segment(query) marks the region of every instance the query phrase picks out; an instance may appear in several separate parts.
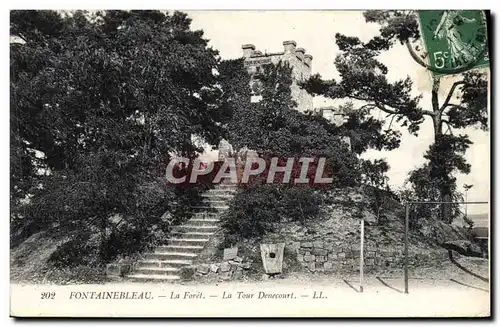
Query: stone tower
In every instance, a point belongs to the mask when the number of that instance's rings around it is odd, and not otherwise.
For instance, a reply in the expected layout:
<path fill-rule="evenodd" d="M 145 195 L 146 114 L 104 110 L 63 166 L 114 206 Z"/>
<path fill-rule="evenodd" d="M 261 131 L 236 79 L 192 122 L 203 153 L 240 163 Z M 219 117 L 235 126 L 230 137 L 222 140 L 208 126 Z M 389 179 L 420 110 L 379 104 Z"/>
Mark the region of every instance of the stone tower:
<path fill-rule="evenodd" d="M 297 102 L 297 110 L 303 112 L 313 110 L 313 97 L 304 90 L 299 87 L 298 83 L 307 80 L 311 75 L 312 56 L 306 53 L 305 49 L 296 47 L 296 41 L 284 41 L 283 44 L 284 47 L 283 52 L 269 53 L 263 54 L 261 51 L 255 50 L 255 46 L 251 44 L 246 44 L 242 46 L 244 56 L 245 60 L 244 64 L 252 78 L 251 84 L 252 92 L 252 102 L 257 102 L 261 99 L 258 80 L 254 77 L 265 64 L 276 64 L 281 61 L 288 62 L 292 70 L 292 78 L 291 93 L 293 100 Z"/>

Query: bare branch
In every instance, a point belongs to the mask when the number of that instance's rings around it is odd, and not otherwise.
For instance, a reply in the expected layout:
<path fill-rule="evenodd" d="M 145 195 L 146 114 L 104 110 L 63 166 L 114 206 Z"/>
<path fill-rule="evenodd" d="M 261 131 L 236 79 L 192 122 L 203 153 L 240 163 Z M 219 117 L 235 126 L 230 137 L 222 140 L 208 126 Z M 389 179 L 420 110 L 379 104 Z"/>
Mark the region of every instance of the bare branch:
<path fill-rule="evenodd" d="M 397 115 L 393 115 L 393 118 L 392 116 L 388 129 L 387 127 L 387 131 L 390 130 L 390 129 L 392 125 L 392 123 L 393 121 L 396 116 Z M 389 115 L 385 118 L 387 118 L 391 115 Z"/>
<path fill-rule="evenodd" d="M 396 110 L 387 108 L 385 104 L 378 101 L 376 101 L 375 104 L 376 108 L 390 115 L 395 115 L 402 114 Z M 370 99 L 358 96 L 353 96 L 353 95 L 349 97 L 356 99 L 357 100 L 369 102 L 373 99 Z M 421 115 L 435 116 L 435 114 L 433 111 L 425 110 L 421 110 L 419 111 L 423 114 Z M 400 109 L 398 108 L 396 107 L 396 109 Z M 367 104 L 370 105 L 372 104 Z"/>
<path fill-rule="evenodd" d="M 398 114 L 398 112 L 394 110 L 386 108 L 387 107 L 383 104 L 378 102 L 375 102 L 377 106 L 377 108 L 389 114 Z"/>
<path fill-rule="evenodd" d="M 359 111 L 363 110 L 367 110 L 368 111 L 377 107 L 375 104 L 367 104 L 362 106 L 357 110 Z"/>
<path fill-rule="evenodd" d="M 28 39 L 20 33 L 19 32 L 16 36 L 23 40 L 25 43 L 28 43 Z"/>
<path fill-rule="evenodd" d="M 420 112 L 424 115 L 433 116 L 435 116 L 435 113 L 431 111 L 427 110 L 423 110 Z"/>
<path fill-rule="evenodd" d="M 467 110 L 467 108 L 461 105 L 459 105 L 450 103 L 446 106 L 448 107 L 457 108 L 463 110 Z"/>
<path fill-rule="evenodd" d="M 441 120 L 441 122 L 446 124 L 447 126 L 447 132 L 451 133 L 449 134 L 452 135 L 453 135 L 453 133 L 451 129 L 450 123 L 446 120 Z"/>
<path fill-rule="evenodd" d="M 118 230 L 117 229 L 125 220 L 125 219 L 123 216 L 116 224 L 112 225 L 112 227 L 114 230 Z"/>
<path fill-rule="evenodd" d="M 454 93 L 457 86 L 466 84 L 465 81 L 458 81 L 453 84 L 443 104 L 440 109 L 440 112 L 444 111 L 444 110 L 448 105 L 450 100 Z"/>
<path fill-rule="evenodd" d="M 436 84 L 436 83 L 433 85 L 432 94 L 431 100 L 433 112 L 436 113 L 436 112 L 440 112 L 439 108 L 438 91 L 435 86 Z"/>
<path fill-rule="evenodd" d="M 452 135 L 453 135 L 453 133 L 449 124 L 447 124 L 448 130 L 447 128 L 447 132 L 451 133 L 449 134 Z"/>
<path fill-rule="evenodd" d="M 441 115 L 447 117 L 448 115 L 448 110 L 446 109 L 455 108 L 465 111 L 467 110 L 467 108 L 461 105 L 453 104 L 449 103 L 441 112 Z"/>

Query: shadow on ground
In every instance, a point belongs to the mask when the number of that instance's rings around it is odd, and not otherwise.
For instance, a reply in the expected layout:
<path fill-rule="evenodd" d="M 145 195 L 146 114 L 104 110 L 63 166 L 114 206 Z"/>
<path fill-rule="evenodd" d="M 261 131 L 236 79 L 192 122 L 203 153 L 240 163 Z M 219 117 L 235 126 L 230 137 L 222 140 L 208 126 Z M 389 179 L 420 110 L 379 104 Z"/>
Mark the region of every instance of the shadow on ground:
<path fill-rule="evenodd" d="M 460 285 L 461 285 L 471 288 L 479 290 L 486 292 L 489 292 L 489 290 L 474 286 L 458 281 L 454 279 L 450 279 L 450 281 L 451 281 Z"/>
<path fill-rule="evenodd" d="M 463 271 L 485 282 L 489 282 L 489 279 L 485 277 L 479 275 L 471 271 L 456 261 L 453 256 L 453 252 L 450 250 L 448 250 L 448 253 L 450 261 L 456 266 Z"/>
<path fill-rule="evenodd" d="M 403 291 L 398 289 L 393 286 L 389 285 L 386 281 L 381 278 L 382 277 L 377 276 L 376 279 L 383 285 L 399 293 L 403 293 Z"/>
<path fill-rule="evenodd" d="M 352 289 L 356 292 L 360 293 L 361 292 L 360 289 L 359 289 L 354 286 L 348 281 L 345 279 L 343 279 L 343 282 L 346 284 Z"/>

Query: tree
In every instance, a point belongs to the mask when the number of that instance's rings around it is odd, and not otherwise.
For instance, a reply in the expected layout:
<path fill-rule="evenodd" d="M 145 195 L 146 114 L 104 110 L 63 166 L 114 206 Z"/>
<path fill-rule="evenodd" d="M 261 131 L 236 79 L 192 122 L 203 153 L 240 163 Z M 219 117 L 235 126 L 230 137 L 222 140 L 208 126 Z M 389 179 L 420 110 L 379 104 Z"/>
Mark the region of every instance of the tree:
<path fill-rule="evenodd" d="M 12 217 L 42 228 L 44 219 L 50 227 L 62 221 L 81 232 L 94 233 L 96 229 L 100 231 L 103 260 L 107 253 L 106 244 L 119 225 L 138 231 L 138 235 L 149 235 L 152 227 L 165 210 L 174 211 L 191 192 L 184 190 L 175 190 L 164 187 L 159 167 L 174 154 L 195 156 L 200 150 L 191 141 L 193 135 L 200 136 L 210 144 L 217 144 L 222 134 L 223 108 L 217 98 L 220 93 L 215 72 L 219 63 L 217 51 L 209 48 L 202 32 L 190 30 L 190 20 L 186 14 L 155 11 L 106 11 L 94 13 L 79 11 L 64 13 L 49 11 L 11 11 L 11 36 L 22 41 L 11 43 L 11 126 L 12 202 L 20 206 L 23 198 L 31 197 L 20 216 L 14 208 Z M 123 219 L 115 224 L 112 218 L 119 214 Z M 46 172 L 45 177 L 39 173 L 41 169 Z"/>
<path fill-rule="evenodd" d="M 383 190 L 390 191 L 388 184 L 389 177 L 388 179 L 387 173 L 390 167 L 385 159 L 366 160 L 360 159 L 361 182 L 372 187 L 371 190 L 373 194 L 373 208 L 377 215 L 377 221 L 381 222 L 380 221 L 380 213 L 382 208 L 385 203 L 384 192 Z"/>
<path fill-rule="evenodd" d="M 242 61 L 233 63 L 233 79 L 246 81 L 241 85 L 229 78 L 226 82 L 228 91 L 236 93 L 231 98 L 239 100 L 235 104 L 232 118 L 228 125 L 229 135 L 229 141 L 237 150 L 245 147 L 256 151 L 261 155 L 267 157 L 323 157 L 327 158 L 327 166 L 334 170 L 340 184 L 351 184 L 359 181 L 359 172 L 353 167 L 357 167 L 358 160 L 355 156 L 340 139 L 340 135 L 336 128 L 324 118 L 311 113 L 302 113 L 295 109 L 297 104 L 292 99 L 290 87 L 292 83 L 292 68 L 285 62 L 265 66 L 258 77 L 262 86 L 262 100 L 257 103 L 250 103 L 250 96 L 248 84 L 249 78 Z"/>
<path fill-rule="evenodd" d="M 387 115 L 384 119 L 389 122 L 389 130 L 394 120 L 407 128 L 410 133 L 417 135 L 421 124 L 428 118 L 433 122 L 434 141 L 426 157 L 429 161 L 430 176 L 441 179 L 442 183 L 437 183 L 440 201 L 450 201 L 455 179 L 451 175 L 455 172 L 469 173 L 470 168 L 463 158 L 463 154 L 470 144 L 467 135 L 454 135 L 452 130 L 471 126 L 487 129 L 487 80 L 484 74 L 474 71 L 463 73 L 448 91 L 444 101 L 439 102 L 438 94 L 440 84 L 438 79 L 434 79 L 430 104 L 422 104 L 422 95 L 411 96 L 413 83 L 409 77 L 391 83 L 387 78 L 388 68 L 377 58 L 381 53 L 388 50 L 398 43 L 405 44 L 419 37 L 418 25 L 415 13 L 410 11 L 368 11 L 363 14 L 367 22 L 380 24 L 380 34 L 364 44 L 358 37 L 336 34 L 336 42 L 340 52 L 334 62 L 341 77 L 337 80 L 322 80 L 320 75 L 313 76 L 305 85 L 309 92 L 335 99 L 344 99 L 356 102 L 359 111 L 368 111 L 379 110 Z M 450 160 L 441 160 L 438 150 L 446 150 Z M 449 210 L 442 215 L 449 218 Z"/>
<path fill-rule="evenodd" d="M 244 58 L 234 60 L 225 60 L 220 63 L 219 70 L 219 74 L 218 78 L 221 90 L 221 102 L 228 114 L 226 117 L 231 118 L 226 122 L 227 130 L 227 137 L 230 142 L 237 151 L 247 145 L 248 139 L 257 139 L 256 130 L 250 127 L 256 126 L 258 116 L 254 109 L 254 105 L 250 102 L 251 96 L 251 91 L 249 86 L 250 80 L 250 76 L 244 68 Z"/>
<path fill-rule="evenodd" d="M 385 159 L 366 160 L 362 159 L 360 163 L 361 163 L 361 167 L 362 181 L 366 184 L 372 186 L 376 188 L 387 188 L 388 178 L 386 174 L 390 168 L 388 164 Z"/>
<path fill-rule="evenodd" d="M 229 141 L 237 150 L 246 147 L 257 152 L 269 165 L 270 157 L 280 157 L 279 165 L 283 165 L 286 158 L 313 157 L 325 157 L 330 173 L 334 172 L 334 186 L 352 185 L 359 182 L 358 158 L 341 140 L 337 129 L 325 119 L 311 113 L 305 114 L 298 111 L 291 95 L 292 69 L 286 62 L 266 65 L 258 76 L 261 83 L 262 100 L 257 103 L 250 103 L 250 78 L 243 65 L 243 60 L 221 63 L 221 76 L 227 76 L 221 85 L 225 97 L 231 99 L 233 117 L 228 124 Z M 323 197 L 321 193 L 305 184 L 301 187 L 291 187 L 292 183 L 283 184 L 278 181 L 271 186 L 257 177 L 249 182 L 234 198 L 229 210 L 222 218 L 223 226 L 227 232 L 226 245 L 234 244 L 244 238 L 260 237 L 274 228 L 277 222 L 290 221 L 305 222 L 319 216 Z M 299 172 L 294 165 L 291 176 Z M 267 176 L 268 170 L 264 170 L 263 175 Z"/>

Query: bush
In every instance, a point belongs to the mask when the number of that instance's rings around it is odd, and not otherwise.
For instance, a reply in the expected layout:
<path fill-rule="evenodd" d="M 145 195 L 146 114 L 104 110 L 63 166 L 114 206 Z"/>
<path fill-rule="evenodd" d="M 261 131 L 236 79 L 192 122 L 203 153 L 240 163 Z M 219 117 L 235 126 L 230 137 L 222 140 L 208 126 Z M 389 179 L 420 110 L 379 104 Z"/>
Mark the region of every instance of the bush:
<path fill-rule="evenodd" d="M 308 188 L 292 187 L 286 189 L 282 196 L 281 203 L 283 216 L 290 221 L 300 221 L 301 223 L 305 223 L 307 219 L 318 216 L 320 211 L 320 205 L 323 203 L 322 198 L 318 193 L 311 189 Z"/>
<path fill-rule="evenodd" d="M 162 243 L 167 239 L 173 225 L 177 225 L 190 217 L 190 205 L 195 205 L 203 201 L 200 192 L 206 188 L 201 185 L 176 188 L 170 187 L 161 179 L 154 179 L 147 183 L 142 183 L 125 203 L 114 202 L 114 196 L 109 195 L 98 197 L 97 187 L 90 187 L 88 183 L 76 183 L 73 174 L 62 178 L 57 173 L 48 178 L 44 191 L 47 195 L 34 197 L 25 210 L 24 217 L 16 220 L 11 232 L 11 239 L 14 245 L 20 244 L 24 239 L 41 230 L 48 230 L 47 236 L 57 239 L 65 238 L 65 243 L 60 245 L 50 260 L 53 265 L 59 267 L 73 267 L 79 265 L 103 265 L 121 256 L 129 256 Z M 85 204 L 99 202 L 104 210 L 93 216 Z M 73 185 L 71 193 L 67 189 Z"/>
<path fill-rule="evenodd" d="M 99 245 L 95 242 L 91 242 L 88 236 L 79 235 L 79 236 L 60 245 L 49 257 L 48 262 L 51 266 L 59 268 L 67 267 L 68 268 L 83 265 L 89 266 L 98 265 L 99 253 Z"/>
<path fill-rule="evenodd" d="M 306 220 L 315 218 L 319 215 L 322 198 L 318 192 L 312 189 L 269 184 L 251 186 L 242 190 L 238 193 L 232 201 L 231 206 L 222 219 L 223 227 L 226 231 L 226 244 L 234 244 L 243 238 L 259 238 L 267 232 L 273 231 L 276 223 L 282 221 L 298 221 L 304 223 Z"/>

